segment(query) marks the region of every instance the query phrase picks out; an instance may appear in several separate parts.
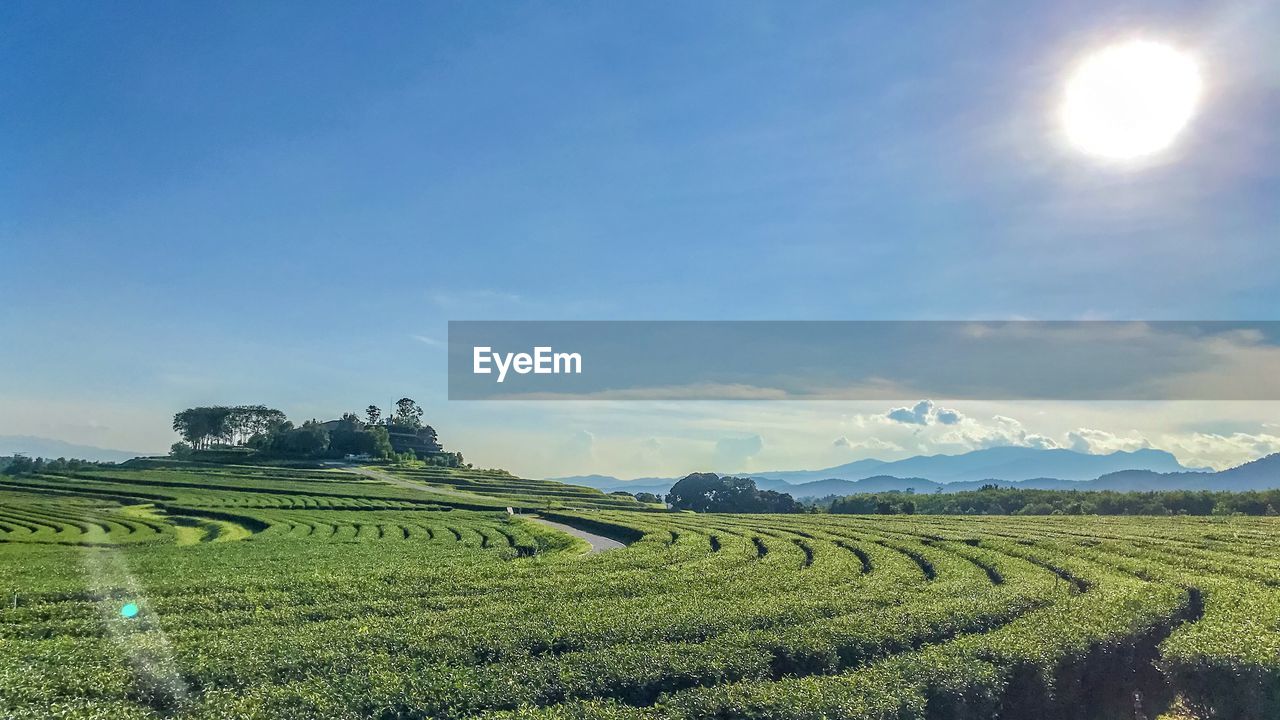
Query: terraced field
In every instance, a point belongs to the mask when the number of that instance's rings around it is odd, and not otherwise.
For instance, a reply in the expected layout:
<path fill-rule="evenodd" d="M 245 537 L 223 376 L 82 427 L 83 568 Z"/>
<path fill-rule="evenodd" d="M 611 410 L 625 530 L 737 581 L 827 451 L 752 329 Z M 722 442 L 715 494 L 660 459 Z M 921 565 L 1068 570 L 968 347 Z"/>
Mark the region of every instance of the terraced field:
<path fill-rule="evenodd" d="M 627 548 L 589 555 L 579 541 L 521 515 L 341 473 L 153 468 L 62 478 L 17 478 L 0 491 L 0 589 L 18 596 L 0 614 L 0 717 L 393 718 L 1155 718 L 1173 707 L 1177 717 L 1272 718 L 1280 716 L 1280 525 L 1272 518 L 1010 518 L 695 515 L 591 508 L 591 492 L 542 516 L 629 542 Z M 518 478 L 493 478 L 498 506 L 522 495 Z M 525 507 L 538 507 L 547 489 L 535 483 Z"/>
<path fill-rule="evenodd" d="M 590 508 L 641 509 L 638 503 L 630 496 L 605 495 L 596 489 L 569 485 L 552 481 L 519 479 L 502 472 L 481 470 L 462 472 L 449 468 L 430 467 L 397 472 L 409 480 L 508 501 L 519 506 L 550 509 L 569 507 L 583 507 L 585 502 Z"/>

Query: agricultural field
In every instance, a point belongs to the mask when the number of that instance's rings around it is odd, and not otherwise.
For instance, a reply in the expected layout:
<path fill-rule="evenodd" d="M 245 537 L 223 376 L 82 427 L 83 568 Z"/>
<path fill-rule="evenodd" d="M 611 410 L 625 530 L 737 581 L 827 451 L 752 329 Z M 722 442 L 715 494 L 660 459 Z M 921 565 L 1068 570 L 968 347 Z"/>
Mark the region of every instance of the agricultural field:
<path fill-rule="evenodd" d="M 24 718 L 911 718 L 1280 718 L 1280 522 L 1272 518 L 727 515 L 654 512 L 596 491 L 477 471 L 299 470 L 156 464 L 62 475 L 2 478 L 0 497 L 0 718 Z M 542 523 L 535 515 L 624 541 L 628 547 L 590 554 L 587 543 Z"/>

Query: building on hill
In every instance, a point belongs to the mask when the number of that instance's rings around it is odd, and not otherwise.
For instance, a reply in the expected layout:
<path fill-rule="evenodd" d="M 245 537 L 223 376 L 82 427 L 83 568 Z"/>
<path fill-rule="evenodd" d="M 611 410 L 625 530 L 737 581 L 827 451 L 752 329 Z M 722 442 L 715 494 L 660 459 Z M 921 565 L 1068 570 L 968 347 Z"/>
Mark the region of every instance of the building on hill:
<path fill-rule="evenodd" d="M 336 431 L 341 430 L 353 430 L 357 431 L 365 429 L 365 423 L 358 421 L 353 421 L 345 419 L 340 419 L 323 422 L 318 425 L 331 434 Z"/>
<path fill-rule="evenodd" d="M 414 426 L 383 421 L 377 424 L 386 428 L 392 449 L 397 454 L 413 453 L 420 460 L 437 460 L 446 455 L 452 456 L 457 454 L 444 452 L 435 430 L 430 425 Z M 348 418 L 317 423 L 332 437 L 337 437 L 340 433 L 360 432 L 371 428 L 366 423 Z"/>
<path fill-rule="evenodd" d="M 421 459 L 440 453 L 443 449 L 437 438 L 436 431 L 430 426 L 424 426 L 417 428 L 399 425 L 388 425 L 387 428 L 390 442 L 394 451 L 398 453 L 412 452 Z"/>

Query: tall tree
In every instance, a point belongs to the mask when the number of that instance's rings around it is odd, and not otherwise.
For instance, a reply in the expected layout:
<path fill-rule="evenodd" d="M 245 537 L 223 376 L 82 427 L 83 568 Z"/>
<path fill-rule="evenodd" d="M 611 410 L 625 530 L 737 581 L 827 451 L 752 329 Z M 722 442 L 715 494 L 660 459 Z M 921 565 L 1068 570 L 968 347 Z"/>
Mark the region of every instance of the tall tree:
<path fill-rule="evenodd" d="M 330 440 L 329 434 L 319 422 L 312 420 L 304 423 L 302 427 L 286 431 L 277 440 L 275 450 L 281 450 L 287 453 L 318 456 L 324 453 L 328 449 Z"/>
<path fill-rule="evenodd" d="M 371 426 L 378 425 L 381 418 L 381 410 L 375 405 L 370 404 L 366 409 L 367 424 Z"/>
<path fill-rule="evenodd" d="M 415 429 L 421 427 L 421 421 L 423 414 L 423 409 L 419 407 L 413 399 L 405 397 L 397 401 L 395 414 L 393 417 L 393 424 L 400 426 L 410 427 Z"/>
<path fill-rule="evenodd" d="M 196 415 L 194 409 L 188 409 L 179 412 L 174 415 L 172 425 L 173 431 L 178 433 L 187 442 L 194 448 L 198 447 L 201 436 L 200 432 L 196 425 Z"/>
<path fill-rule="evenodd" d="M 173 429 L 195 448 L 200 449 L 207 448 L 212 441 L 223 437 L 226 433 L 226 422 L 230 409 L 223 407 L 198 407 L 188 409 L 176 414 L 173 421 Z"/>
<path fill-rule="evenodd" d="M 230 408 L 226 422 L 230 444 L 235 445 L 242 444 L 251 434 L 249 429 L 254 417 L 255 409 L 250 406 L 238 406 Z"/>
<path fill-rule="evenodd" d="M 373 440 L 371 454 L 376 457 L 387 459 L 393 456 L 394 451 L 389 439 L 389 434 L 385 426 L 377 425 L 371 425 L 367 432 L 372 436 Z"/>
<path fill-rule="evenodd" d="M 269 408 L 262 406 L 255 406 L 255 410 L 252 430 L 253 434 L 266 433 L 278 427 L 287 421 L 285 413 L 277 409 Z"/>
<path fill-rule="evenodd" d="M 209 429 L 208 438 L 217 441 L 224 441 L 229 444 L 233 441 L 234 432 L 231 423 L 233 415 L 233 408 L 222 406 L 212 406 L 198 409 L 205 417 L 205 421 Z"/>

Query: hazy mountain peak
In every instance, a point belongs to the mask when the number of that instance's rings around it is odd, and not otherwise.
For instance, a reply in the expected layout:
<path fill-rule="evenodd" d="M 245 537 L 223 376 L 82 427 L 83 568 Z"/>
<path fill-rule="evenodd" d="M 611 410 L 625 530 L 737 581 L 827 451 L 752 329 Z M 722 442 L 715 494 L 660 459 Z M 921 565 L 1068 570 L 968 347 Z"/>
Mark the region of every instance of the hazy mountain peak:
<path fill-rule="evenodd" d="M 1151 447 L 1096 455 L 1063 448 L 1046 449 L 1020 446 L 999 446 L 955 454 L 920 455 L 896 461 L 865 459 L 819 470 L 773 471 L 735 474 L 751 476 L 760 488 L 800 492 L 807 496 L 912 488 L 922 492 L 953 484 L 998 482 L 1008 483 L 1036 481 L 1069 483 L 1094 480 L 1118 473 L 1132 471 L 1162 475 L 1197 472 L 1204 469 L 1185 467 L 1169 452 Z M 646 478 L 626 481 L 611 477 L 594 475 L 559 479 L 563 481 L 610 490 L 664 492 L 676 479 Z M 833 481 L 821 486 L 817 481 Z M 850 489 L 857 480 L 858 490 Z"/>
<path fill-rule="evenodd" d="M 55 439 L 33 436 L 11 435 L 0 435 L 0 457 L 21 454 L 30 457 L 41 457 L 52 459 L 59 457 L 98 461 L 122 462 L 139 456 L 164 453 L 147 453 L 104 448 L 77 444 Z"/>
<path fill-rule="evenodd" d="M 830 478 L 852 480 L 866 477 L 870 473 L 900 477 L 918 477 L 941 483 L 993 480 L 1014 481 L 1038 478 L 1056 478 L 1068 480 L 1087 480 L 1119 470 L 1138 469 L 1160 472 L 1181 472 L 1189 470 L 1168 452 L 1151 448 L 1094 455 L 1064 448 L 1046 449 L 1017 446 L 999 446 L 950 455 L 945 454 L 921 455 L 895 461 L 857 461 L 817 471 L 790 471 L 753 473 L 753 476 L 775 478 L 795 484 Z"/>

